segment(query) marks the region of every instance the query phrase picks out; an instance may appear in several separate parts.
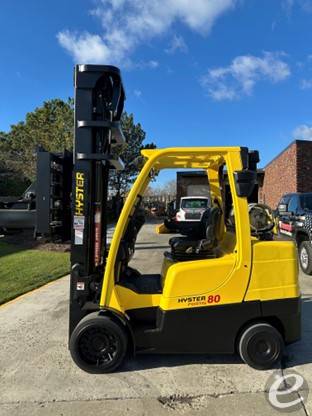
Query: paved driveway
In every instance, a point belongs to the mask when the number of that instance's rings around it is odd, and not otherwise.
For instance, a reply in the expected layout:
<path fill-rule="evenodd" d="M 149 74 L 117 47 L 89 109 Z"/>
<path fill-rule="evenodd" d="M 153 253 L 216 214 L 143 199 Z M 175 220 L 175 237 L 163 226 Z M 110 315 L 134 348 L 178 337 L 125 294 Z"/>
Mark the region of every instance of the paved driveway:
<path fill-rule="evenodd" d="M 122 371 L 109 375 L 90 375 L 79 370 L 72 362 L 67 349 L 68 305 L 69 278 L 66 277 L 0 307 L 0 416 L 29 415 L 106 415 L 193 415 L 267 415 L 280 414 L 267 403 L 264 393 L 265 384 L 272 371 L 256 371 L 241 363 L 238 358 L 214 355 L 164 356 L 139 356 L 126 364 Z M 303 340 L 287 349 L 286 367 L 293 368 L 305 377 L 312 387 L 312 278 L 301 275 L 300 279 L 304 295 L 303 306 Z M 139 266 L 141 270 L 151 273 L 159 271 L 158 258 L 167 246 L 168 235 L 158 236 L 155 243 L 154 225 L 146 225 L 140 234 L 137 244 L 137 250 L 131 266 Z M 312 415 L 312 402 L 311 397 L 307 405 L 294 414 L 306 415 L 309 410 Z"/>

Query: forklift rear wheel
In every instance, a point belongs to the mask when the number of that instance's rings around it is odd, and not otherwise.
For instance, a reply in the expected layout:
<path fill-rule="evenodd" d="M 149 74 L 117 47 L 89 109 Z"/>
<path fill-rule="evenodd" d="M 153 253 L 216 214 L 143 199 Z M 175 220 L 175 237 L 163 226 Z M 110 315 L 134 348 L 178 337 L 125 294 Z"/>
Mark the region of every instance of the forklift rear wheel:
<path fill-rule="evenodd" d="M 249 326 L 244 330 L 240 338 L 238 348 L 241 359 L 247 364 L 253 368 L 260 370 L 266 370 L 272 368 L 282 357 L 284 342 L 283 344 L 283 339 L 279 331 L 271 325 L 267 323 L 257 323 Z"/>
<path fill-rule="evenodd" d="M 302 270 L 305 274 L 310 275 L 312 274 L 312 246 L 310 242 L 311 241 L 304 241 L 300 244 L 299 251 L 299 259 L 300 265 Z"/>
<path fill-rule="evenodd" d="M 107 373 L 112 372 L 118 368 L 122 363 L 125 357 L 127 350 L 128 339 L 124 329 L 110 317 L 101 315 L 97 312 L 88 315 L 79 322 L 71 335 L 69 348 L 74 362 L 83 370 L 90 373 Z"/>

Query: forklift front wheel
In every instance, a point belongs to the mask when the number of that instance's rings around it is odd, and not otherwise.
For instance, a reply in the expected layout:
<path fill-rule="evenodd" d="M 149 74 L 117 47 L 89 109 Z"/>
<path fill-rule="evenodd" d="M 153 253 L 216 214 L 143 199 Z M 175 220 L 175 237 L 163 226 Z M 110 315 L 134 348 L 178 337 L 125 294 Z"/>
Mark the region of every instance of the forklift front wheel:
<path fill-rule="evenodd" d="M 96 312 L 88 315 L 80 321 L 74 330 L 70 339 L 69 348 L 74 362 L 83 370 L 89 373 L 107 373 L 112 372 L 118 368 L 122 363 L 126 355 L 128 342 L 127 335 L 122 327 L 108 316 L 103 316 Z"/>
<path fill-rule="evenodd" d="M 278 330 L 268 323 L 256 323 L 249 326 L 244 330 L 240 338 L 238 348 L 241 359 L 247 364 L 253 368 L 260 370 L 266 370 L 271 368 L 281 359 L 284 345 L 282 337 Z"/>

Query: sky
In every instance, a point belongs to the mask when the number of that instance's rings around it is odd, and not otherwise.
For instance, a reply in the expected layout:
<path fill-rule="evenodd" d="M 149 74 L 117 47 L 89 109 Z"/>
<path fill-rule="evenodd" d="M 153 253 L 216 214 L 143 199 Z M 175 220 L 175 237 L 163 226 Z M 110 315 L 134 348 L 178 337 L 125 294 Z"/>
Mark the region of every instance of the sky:
<path fill-rule="evenodd" d="M 27 112 L 41 105 L 45 100 L 58 97 L 65 99 L 73 95 L 73 68 L 76 63 L 116 64 L 121 69 L 127 97 L 125 108 L 146 131 L 146 142 L 154 141 L 158 147 L 181 146 L 246 146 L 260 151 L 261 161 L 260 166 L 264 166 L 295 138 L 312 140 L 312 0 L 65 0 L 15 0 L 0 0 L 0 130 L 8 131 L 11 125 L 24 119 Z"/>

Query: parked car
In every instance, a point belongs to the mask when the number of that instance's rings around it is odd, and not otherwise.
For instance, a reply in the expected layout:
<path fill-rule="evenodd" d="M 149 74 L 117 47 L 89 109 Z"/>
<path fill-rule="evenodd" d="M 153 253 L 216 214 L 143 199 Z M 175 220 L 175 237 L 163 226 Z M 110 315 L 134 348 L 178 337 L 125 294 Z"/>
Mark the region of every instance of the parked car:
<path fill-rule="evenodd" d="M 180 198 L 180 206 L 176 213 L 175 218 L 175 224 L 178 231 L 182 234 L 188 235 L 192 230 L 196 231 L 196 229 L 199 225 L 203 214 L 211 205 L 210 197 L 200 196 L 189 196 Z"/>
<path fill-rule="evenodd" d="M 312 275 L 312 193 L 291 193 L 283 196 L 278 204 L 279 230 L 280 233 L 294 239 L 297 245 L 300 266 L 303 272 L 309 275 Z"/>

